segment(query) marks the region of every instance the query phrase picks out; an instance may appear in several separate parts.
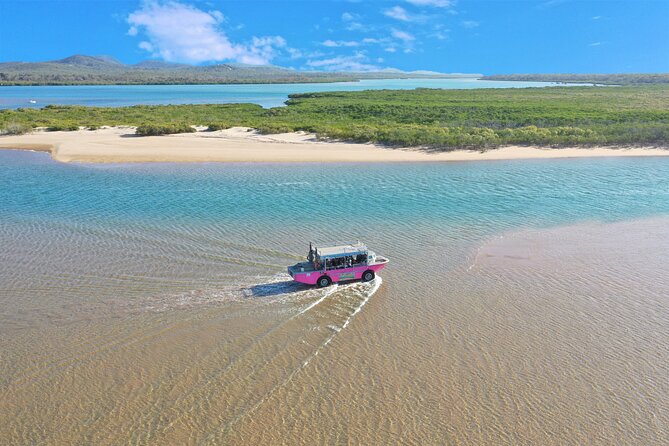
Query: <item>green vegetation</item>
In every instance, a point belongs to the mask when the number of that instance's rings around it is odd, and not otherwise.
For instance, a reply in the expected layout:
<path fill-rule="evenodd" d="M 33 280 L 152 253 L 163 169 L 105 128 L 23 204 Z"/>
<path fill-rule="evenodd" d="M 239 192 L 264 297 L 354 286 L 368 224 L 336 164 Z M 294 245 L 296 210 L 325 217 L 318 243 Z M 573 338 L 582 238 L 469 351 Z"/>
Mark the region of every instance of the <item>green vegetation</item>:
<path fill-rule="evenodd" d="M 424 146 L 442 150 L 457 147 L 485 148 L 508 144 L 567 145 L 669 145 L 669 84 L 618 87 L 562 87 L 518 89 L 442 90 L 425 89 L 348 92 L 328 92 L 291 95 L 287 106 L 267 109 L 251 104 L 143 106 L 112 108 L 72 106 L 48 106 L 42 109 L 0 110 L 0 128 L 9 123 L 19 123 L 34 127 L 65 127 L 72 128 L 111 125 L 141 126 L 137 134 L 158 134 L 189 130 L 191 125 L 204 125 L 213 130 L 239 126 L 253 127 L 263 133 L 299 131 L 313 132 L 321 137 L 362 142 L 373 142 L 396 146 Z"/>
<path fill-rule="evenodd" d="M 207 126 L 207 131 L 217 131 L 226 129 L 231 127 L 231 126 L 224 123 L 212 123 Z"/>
<path fill-rule="evenodd" d="M 137 136 L 153 136 L 170 134 L 187 133 L 193 133 L 197 130 L 191 126 L 187 124 L 181 124 L 143 124 L 137 127 L 136 132 Z"/>
<path fill-rule="evenodd" d="M 510 81 L 541 82 L 585 83 L 616 85 L 649 84 L 654 84 L 669 83 L 669 73 L 628 73 L 626 74 L 520 74 L 494 75 L 482 76 L 482 80 Z"/>
<path fill-rule="evenodd" d="M 62 123 L 56 123 L 52 125 L 50 125 L 46 127 L 46 131 L 76 131 L 80 129 L 80 126 L 77 124 L 69 122 L 64 122 Z"/>

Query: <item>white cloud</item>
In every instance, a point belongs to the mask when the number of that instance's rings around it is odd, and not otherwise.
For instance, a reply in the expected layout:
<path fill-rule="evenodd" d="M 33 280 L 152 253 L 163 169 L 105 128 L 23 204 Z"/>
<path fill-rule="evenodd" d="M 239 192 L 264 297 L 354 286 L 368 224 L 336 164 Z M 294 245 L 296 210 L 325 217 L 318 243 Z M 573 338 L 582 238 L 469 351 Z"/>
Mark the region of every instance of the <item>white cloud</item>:
<path fill-rule="evenodd" d="M 587 45 L 591 47 L 601 46 L 602 44 L 602 42 L 594 42 Z"/>
<path fill-rule="evenodd" d="M 286 48 L 286 50 L 288 53 L 291 59 L 299 59 L 303 57 L 304 57 L 302 51 L 299 50 L 294 48 Z"/>
<path fill-rule="evenodd" d="M 413 5 L 420 6 L 427 6 L 443 8 L 450 7 L 456 2 L 452 0 L 405 0 Z"/>
<path fill-rule="evenodd" d="M 393 29 L 391 33 L 392 36 L 405 42 L 407 42 L 415 40 L 415 37 L 411 34 L 407 32 L 394 29 Z"/>
<path fill-rule="evenodd" d="M 602 18 L 603 17 L 599 15 L 598 16 L 594 16 L 593 15 L 592 20 L 598 20 Z"/>
<path fill-rule="evenodd" d="M 394 6 L 394 7 L 386 9 L 382 11 L 385 16 L 398 20 L 406 22 L 423 22 L 427 20 L 428 16 L 420 14 L 412 14 L 408 13 L 405 9 L 400 6 Z"/>
<path fill-rule="evenodd" d="M 359 18 L 360 20 L 360 15 L 348 12 L 343 12 L 341 18 L 341 20 L 346 23 L 346 30 L 352 31 L 356 31 L 364 29 L 364 26 L 360 23 Z"/>
<path fill-rule="evenodd" d="M 365 30 L 365 26 L 362 23 L 358 22 L 348 22 L 350 23 L 346 26 L 346 30 L 353 31 Z"/>
<path fill-rule="evenodd" d="M 399 6 L 394 6 L 394 7 L 384 10 L 383 13 L 386 16 L 397 20 L 404 21 L 412 21 L 405 9 Z"/>
<path fill-rule="evenodd" d="M 463 27 L 470 29 L 479 27 L 480 25 L 480 23 L 476 21 L 471 20 L 467 20 L 462 22 Z"/>
<path fill-rule="evenodd" d="M 359 52 L 352 56 L 339 56 L 327 59 L 317 60 L 310 60 L 306 63 L 309 67 L 327 71 L 377 71 L 381 69 L 378 66 L 368 63 L 367 57 L 363 53 Z"/>
<path fill-rule="evenodd" d="M 236 58 L 239 62 L 250 64 L 261 65 L 266 64 L 277 56 L 279 49 L 286 47 L 286 42 L 284 38 L 280 36 L 268 36 L 266 37 L 253 37 L 251 44 L 244 47 L 243 51 L 241 51 Z"/>
<path fill-rule="evenodd" d="M 395 47 L 388 47 L 383 50 L 390 53 L 395 53 L 397 51 Z"/>
<path fill-rule="evenodd" d="M 338 47 L 355 47 L 360 45 L 360 43 L 356 41 L 335 41 L 328 39 L 322 43 L 323 46 L 335 48 Z"/>
<path fill-rule="evenodd" d="M 277 55 L 279 50 L 286 47 L 286 40 L 279 36 L 255 37 L 247 44 L 232 43 L 220 26 L 225 18 L 220 11 L 205 12 L 193 6 L 175 1 L 162 2 L 155 0 L 149 0 L 139 9 L 129 15 L 126 20 L 130 26 L 129 35 L 136 36 L 141 32 L 146 35 L 147 40 L 140 42 L 139 47 L 154 56 L 172 62 L 200 63 L 204 62 L 230 60 L 254 64 L 266 64 Z"/>

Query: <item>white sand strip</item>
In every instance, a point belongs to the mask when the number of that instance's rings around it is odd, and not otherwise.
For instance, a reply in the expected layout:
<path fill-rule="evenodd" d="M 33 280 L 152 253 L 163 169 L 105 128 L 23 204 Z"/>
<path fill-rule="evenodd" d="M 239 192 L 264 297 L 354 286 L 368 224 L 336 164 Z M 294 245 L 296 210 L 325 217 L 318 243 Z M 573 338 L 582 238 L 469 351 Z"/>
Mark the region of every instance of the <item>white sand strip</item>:
<path fill-rule="evenodd" d="M 48 151 L 55 160 L 63 162 L 103 163 L 124 162 L 410 162 L 530 159 L 632 156 L 669 156 L 669 149 L 648 147 L 620 148 L 601 147 L 583 148 L 551 148 L 516 146 L 508 146 L 482 152 L 474 150 L 456 150 L 445 152 L 429 151 L 412 148 L 388 148 L 377 145 L 321 141 L 311 134 L 298 133 L 263 135 L 245 128 L 234 128 L 221 131 L 147 137 L 134 137 L 134 127 L 113 127 L 93 131 L 53 132 L 37 131 L 26 135 L 0 136 L 0 148 Z"/>

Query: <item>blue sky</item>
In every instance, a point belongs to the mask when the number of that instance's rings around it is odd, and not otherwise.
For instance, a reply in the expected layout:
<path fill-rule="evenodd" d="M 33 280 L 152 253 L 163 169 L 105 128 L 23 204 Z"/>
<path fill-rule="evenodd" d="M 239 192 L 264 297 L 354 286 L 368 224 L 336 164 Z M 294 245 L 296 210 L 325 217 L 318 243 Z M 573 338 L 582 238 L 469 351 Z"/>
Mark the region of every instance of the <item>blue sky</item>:
<path fill-rule="evenodd" d="M 604 1 L 562 0 L 519 1 L 433 0 L 362 1 L 348 0 L 317 1 L 187 0 L 170 1 L 158 0 L 137 1 L 73 0 L 0 0 L 0 61 L 37 61 L 59 59 L 73 54 L 110 55 L 126 63 L 155 59 L 196 64 L 231 62 L 262 64 L 268 63 L 300 69 L 331 70 L 369 70 L 387 68 L 492 74 L 496 73 L 613 72 L 669 72 L 669 0 Z"/>

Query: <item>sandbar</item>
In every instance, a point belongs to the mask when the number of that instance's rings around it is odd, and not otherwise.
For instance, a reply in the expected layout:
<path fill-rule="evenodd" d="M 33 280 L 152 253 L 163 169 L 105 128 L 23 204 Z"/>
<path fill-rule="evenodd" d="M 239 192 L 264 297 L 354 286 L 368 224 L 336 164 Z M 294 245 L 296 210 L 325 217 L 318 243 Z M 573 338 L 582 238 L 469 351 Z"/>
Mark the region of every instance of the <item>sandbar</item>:
<path fill-rule="evenodd" d="M 281 134 L 263 135 L 251 129 L 239 127 L 219 131 L 209 132 L 200 129 L 195 133 L 144 137 L 134 136 L 135 129 L 131 127 L 107 127 L 97 130 L 84 130 L 65 132 L 36 131 L 28 134 L 0 136 L 0 149 L 32 150 L 49 152 L 54 160 L 63 162 L 100 163 L 188 162 L 424 162 L 468 161 L 601 157 L 625 157 L 669 156 L 669 149 L 660 147 L 595 147 L 581 148 L 569 147 L 561 148 L 518 146 L 507 146 L 483 151 L 477 150 L 463 150 L 438 151 L 415 148 L 390 148 L 379 145 L 323 140 L 312 134 L 302 132 Z"/>

